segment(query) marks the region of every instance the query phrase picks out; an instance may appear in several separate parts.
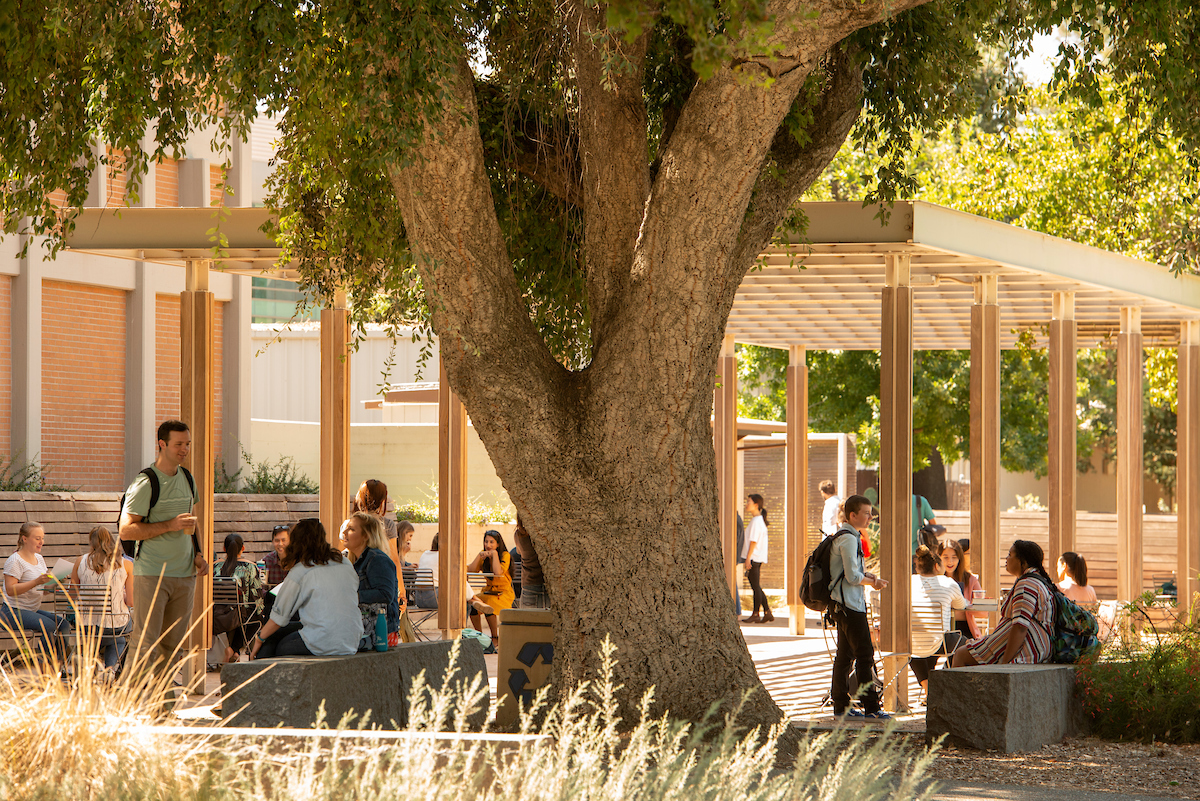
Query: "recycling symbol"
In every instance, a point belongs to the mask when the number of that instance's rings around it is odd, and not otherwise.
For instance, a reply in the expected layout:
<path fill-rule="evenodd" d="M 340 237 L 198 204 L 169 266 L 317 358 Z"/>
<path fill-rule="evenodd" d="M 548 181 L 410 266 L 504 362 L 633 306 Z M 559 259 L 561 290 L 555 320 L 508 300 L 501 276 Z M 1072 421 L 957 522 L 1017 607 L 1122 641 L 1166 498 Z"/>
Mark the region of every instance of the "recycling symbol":
<path fill-rule="evenodd" d="M 529 668 L 533 667 L 540 655 L 543 666 L 552 664 L 554 651 L 553 644 L 549 642 L 527 642 L 521 648 L 516 657 L 518 662 Z M 529 683 L 529 678 L 525 669 L 510 669 L 510 676 L 508 682 L 508 687 L 514 698 L 527 705 L 533 702 L 534 689 L 525 689 Z"/>

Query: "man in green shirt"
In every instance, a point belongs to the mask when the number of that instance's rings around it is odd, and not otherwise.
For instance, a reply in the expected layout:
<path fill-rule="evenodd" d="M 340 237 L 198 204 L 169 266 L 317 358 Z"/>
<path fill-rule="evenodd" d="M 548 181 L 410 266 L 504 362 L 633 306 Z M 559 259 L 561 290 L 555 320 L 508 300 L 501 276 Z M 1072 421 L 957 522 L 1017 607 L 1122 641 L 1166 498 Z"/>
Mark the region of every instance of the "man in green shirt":
<path fill-rule="evenodd" d="M 198 500 L 193 483 L 181 465 L 190 452 L 191 438 L 188 426 L 180 420 L 167 420 L 159 426 L 157 434 L 157 458 L 152 466 L 159 488 L 157 500 L 151 505 L 153 490 L 149 477 L 141 472 L 127 490 L 120 520 L 120 539 L 137 542 L 137 554 L 134 564 L 133 604 L 134 608 L 133 664 L 164 676 L 179 655 L 178 651 L 191 623 L 196 576 L 207 571 L 207 563 L 194 549 L 193 535 L 197 522 L 193 509 Z"/>

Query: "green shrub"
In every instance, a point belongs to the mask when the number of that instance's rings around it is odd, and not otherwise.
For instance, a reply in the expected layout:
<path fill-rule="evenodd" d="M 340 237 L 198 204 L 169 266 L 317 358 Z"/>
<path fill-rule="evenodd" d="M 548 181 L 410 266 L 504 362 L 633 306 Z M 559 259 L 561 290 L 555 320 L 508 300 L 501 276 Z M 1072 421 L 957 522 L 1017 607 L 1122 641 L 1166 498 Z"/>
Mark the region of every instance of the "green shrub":
<path fill-rule="evenodd" d="M 221 493 L 270 494 L 315 494 L 319 492 L 319 484 L 300 472 L 291 456 L 281 456 L 276 462 L 256 461 L 242 446 L 241 451 L 245 466 L 229 475 L 223 459 L 218 459 L 214 467 L 214 492 Z M 242 476 L 247 469 L 250 475 Z"/>
<path fill-rule="evenodd" d="M 73 492 L 79 488 L 55 483 L 48 478 L 52 468 L 49 464 L 40 464 L 36 459 L 30 460 L 24 459 L 23 452 L 19 451 L 6 459 L 0 456 L 0 491 L 31 492 Z"/>
<path fill-rule="evenodd" d="M 1188 623 L 1182 615 L 1173 631 L 1161 631 L 1149 624 L 1149 631 L 1130 635 L 1107 647 L 1100 656 L 1082 663 L 1078 675 L 1078 688 L 1085 712 L 1091 719 L 1093 732 L 1103 739 L 1187 743 L 1200 741 L 1200 629 L 1194 615 Z M 1153 599 L 1150 593 L 1125 607 L 1125 617 L 1145 620 L 1145 609 Z"/>
<path fill-rule="evenodd" d="M 436 523 L 439 519 L 439 508 L 438 487 L 436 483 L 431 481 L 423 492 L 424 498 L 413 501 L 396 502 L 395 515 L 397 520 L 407 520 L 414 523 Z M 491 502 L 485 502 L 480 495 L 467 501 L 467 522 L 474 524 L 484 524 L 490 522 L 507 522 L 515 519 L 515 509 L 512 504 L 493 496 Z"/>
<path fill-rule="evenodd" d="M 778 747 L 783 728 L 746 732 L 717 717 L 704 727 L 651 715 L 647 696 L 639 721 L 627 723 L 617 717 L 611 643 L 602 651 L 603 680 L 579 688 L 552 708 L 535 701 L 535 710 L 522 718 L 521 733 L 547 735 L 518 745 L 476 739 L 451 741 L 428 737 L 399 740 L 206 737 L 201 726 L 185 737 L 155 733 L 147 704 L 137 705 L 138 693 L 94 683 L 88 670 L 68 688 L 51 673 L 13 681 L 0 700 L 0 798 L 43 799 L 243 799 L 320 801 L 453 798 L 462 801 L 694 801 L 873 801 L 929 798 L 936 789 L 922 779 L 935 751 L 904 751 L 903 739 L 863 730 L 854 738 L 843 732 L 801 735 L 793 768 L 777 770 Z M 444 690 L 431 690 L 420 676 L 415 679 L 409 729 L 416 731 L 464 730 L 468 711 L 487 698 L 487 682 L 447 682 Z M 369 728 L 369 720 L 341 720 L 342 728 Z M 226 707 L 237 707 L 236 689 L 221 699 Z"/>

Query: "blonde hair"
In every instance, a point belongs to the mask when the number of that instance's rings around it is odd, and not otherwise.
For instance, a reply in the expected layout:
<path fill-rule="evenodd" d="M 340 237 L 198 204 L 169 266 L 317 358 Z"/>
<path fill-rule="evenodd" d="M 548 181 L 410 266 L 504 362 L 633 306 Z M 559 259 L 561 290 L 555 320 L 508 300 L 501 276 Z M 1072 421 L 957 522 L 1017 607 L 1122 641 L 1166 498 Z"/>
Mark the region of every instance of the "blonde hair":
<path fill-rule="evenodd" d="M 97 574 L 102 574 L 114 568 L 120 557 L 116 544 L 111 532 L 104 526 L 100 525 L 93 528 L 89 535 L 90 550 L 86 557 L 88 567 Z"/>
<path fill-rule="evenodd" d="M 23 545 L 25 541 L 31 534 L 33 530 L 37 529 L 44 530 L 43 524 L 33 521 L 29 521 L 21 525 L 19 530 L 17 542 L 17 548 L 20 549 Z"/>
<path fill-rule="evenodd" d="M 387 539 L 381 517 L 362 511 L 357 511 L 350 515 L 352 519 L 358 520 L 368 547 L 377 549 L 386 553 L 388 550 Z"/>

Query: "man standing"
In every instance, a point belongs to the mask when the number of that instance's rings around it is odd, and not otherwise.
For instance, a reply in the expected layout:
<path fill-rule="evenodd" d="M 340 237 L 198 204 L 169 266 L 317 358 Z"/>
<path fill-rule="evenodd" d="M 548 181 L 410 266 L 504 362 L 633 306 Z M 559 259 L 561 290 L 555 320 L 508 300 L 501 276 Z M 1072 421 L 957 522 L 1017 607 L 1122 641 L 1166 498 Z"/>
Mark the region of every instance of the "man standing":
<path fill-rule="evenodd" d="M 913 494 L 912 499 L 911 535 L 910 558 L 914 555 L 919 544 L 919 532 L 923 525 L 937 525 L 934 511 L 928 501 L 924 496 Z"/>
<path fill-rule="evenodd" d="M 865 570 L 858 532 L 868 524 L 872 515 L 872 507 L 868 499 L 860 495 L 852 495 L 845 503 L 846 521 L 834 535 L 830 557 L 830 577 L 831 615 L 837 627 L 837 648 L 832 670 L 831 697 L 835 715 L 881 719 L 891 718 L 881 708 L 880 699 L 874 683 L 875 673 L 874 652 L 863 586 L 870 586 L 877 590 L 884 590 L 889 583 Z M 864 712 L 859 712 L 850 706 L 851 698 L 848 678 L 852 663 L 858 684 L 866 687 L 862 700 Z"/>
<path fill-rule="evenodd" d="M 842 500 L 836 493 L 834 483 L 830 480 L 823 480 L 819 485 L 819 490 L 825 500 L 822 515 L 822 532 L 827 536 L 834 534 L 839 528 L 839 511 Z"/>
<path fill-rule="evenodd" d="M 194 533 L 197 521 L 192 509 L 198 501 L 192 476 L 180 465 L 189 456 L 191 440 L 189 427 L 180 420 L 166 420 L 157 430 L 157 458 L 152 466 L 138 475 L 127 491 L 120 518 L 119 535 L 122 540 L 135 542 L 133 604 L 135 610 L 133 640 L 135 664 L 163 676 L 178 656 L 179 647 L 191 623 L 196 575 L 207 571 L 207 564 L 195 547 Z"/>

